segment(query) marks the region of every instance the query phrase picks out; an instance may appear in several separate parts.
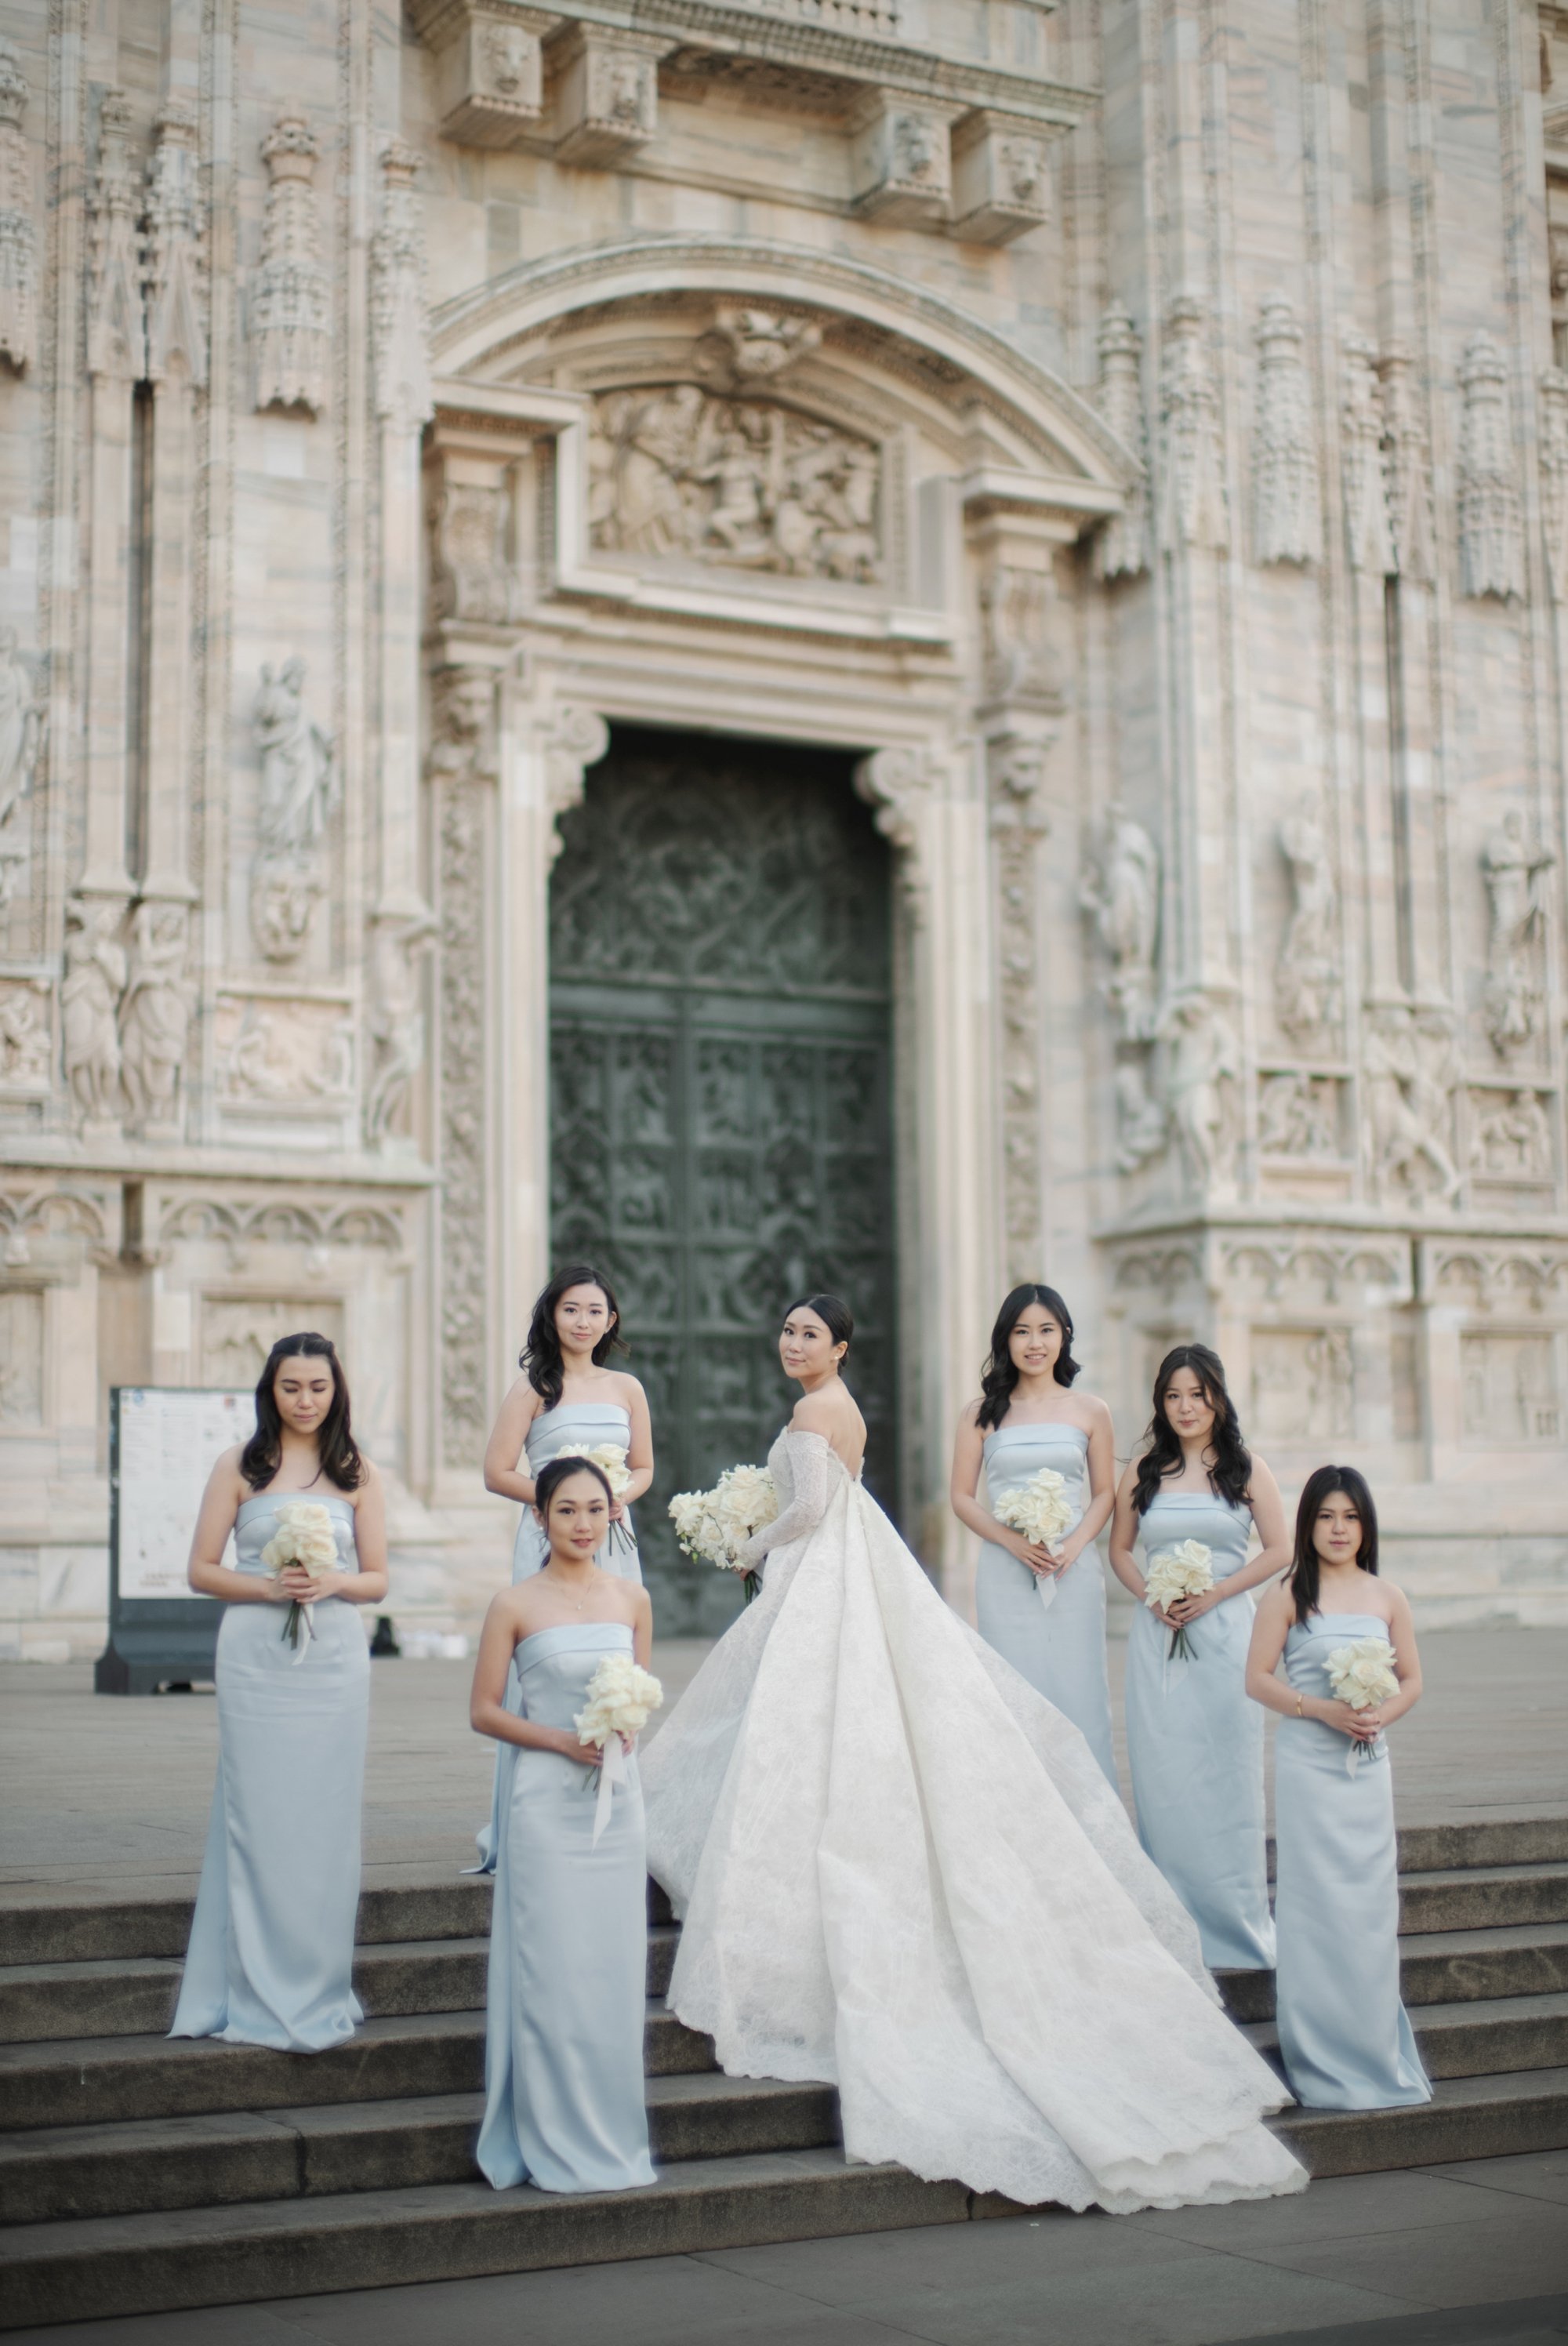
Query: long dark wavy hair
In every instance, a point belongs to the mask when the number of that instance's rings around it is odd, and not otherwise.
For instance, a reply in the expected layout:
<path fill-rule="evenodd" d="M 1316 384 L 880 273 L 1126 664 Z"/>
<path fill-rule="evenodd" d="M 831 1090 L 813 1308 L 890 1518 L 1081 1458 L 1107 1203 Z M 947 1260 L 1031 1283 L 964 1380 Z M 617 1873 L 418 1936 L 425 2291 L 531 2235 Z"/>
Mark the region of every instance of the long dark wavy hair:
<path fill-rule="evenodd" d="M 569 1263 L 557 1270 L 535 1300 L 525 1341 L 519 1356 L 519 1365 L 548 1409 L 558 1405 L 563 1394 L 565 1368 L 555 1313 L 567 1290 L 578 1285 L 596 1287 L 605 1296 L 609 1314 L 607 1329 L 591 1355 L 595 1366 L 601 1366 L 613 1351 L 627 1352 L 628 1348 L 620 1335 L 618 1305 L 608 1279 L 597 1269 L 584 1263 Z"/>
<path fill-rule="evenodd" d="M 999 1427 L 1007 1413 L 1020 1374 L 1011 1356 L 1010 1339 L 1022 1313 L 1032 1305 L 1041 1305 L 1061 1324 L 1064 1343 L 1054 1365 L 1054 1382 L 1069 1387 L 1080 1372 L 1080 1365 L 1071 1355 L 1074 1323 L 1061 1294 L 1051 1286 L 1028 1281 L 1013 1288 L 1003 1300 L 993 1328 L 989 1355 L 982 1372 L 982 1394 L 976 1421 L 981 1429 Z"/>
<path fill-rule="evenodd" d="M 283 1361 L 297 1357 L 323 1360 L 331 1366 L 334 1395 L 316 1436 L 321 1472 L 341 1491 L 356 1490 L 365 1480 L 367 1467 L 351 1432 L 350 1396 L 346 1378 L 331 1339 L 316 1331 L 304 1331 L 280 1337 L 272 1346 L 255 1391 L 256 1430 L 240 1453 L 239 1473 L 254 1490 L 265 1486 L 279 1471 L 283 1430 L 275 1393 L 275 1380 Z"/>
<path fill-rule="evenodd" d="M 850 1308 L 840 1298 L 825 1292 L 819 1292 L 796 1299 L 785 1311 L 780 1326 L 799 1309 L 809 1309 L 823 1321 L 835 1345 L 842 1342 L 846 1347 L 846 1354 L 853 1337 L 854 1321 Z"/>
<path fill-rule="evenodd" d="M 613 1494 L 607 1477 L 598 1465 L 585 1457 L 570 1455 L 558 1456 L 547 1460 L 535 1479 L 535 1494 L 534 1504 L 542 1522 L 546 1523 L 551 1500 L 562 1483 L 575 1474 L 585 1473 L 591 1474 L 602 1486 L 607 1502 L 613 1505 Z"/>
<path fill-rule="evenodd" d="M 1296 1519 L 1293 1559 L 1286 1584 L 1294 1598 L 1297 1622 L 1304 1625 L 1318 1607 L 1321 1563 L 1313 1540 L 1314 1525 L 1326 1498 L 1336 1493 L 1343 1493 L 1353 1504 L 1360 1522 L 1360 1544 L 1355 1559 L 1360 1569 L 1375 1576 L 1379 1571 L 1379 1532 L 1375 1504 L 1366 1478 L 1355 1467 L 1326 1464 L 1313 1471 L 1300 1493 Z"/>
<path fill-rule="evenodd" d="M 1252 1457 L 1243 1440 L 1238 1417 L 1227 1385 L 1223 1363 L 1211 1348 L 1196 1341 L 1173 1347 L 1161 1362 L 1153 1387 L 1153 1417 L 1145 1436 L 1149 1445 L 1138 1464 L 1134 1497 L 1135 1512 L 1145 1514 L 1165 1479 L 1182 1471 L 1182 1446 L 1166 1412 L 1164 1397 L 1172 1377 L 1180 1370 L 1188 1369 L 1198 1380 L 1206 1401 L 1215 1413 L 1211 1441 L 1216 1454 L 1209 1479 L 1215 1491 L 1235 1506 L 1245 1504 L 1252 1469 Z"/>

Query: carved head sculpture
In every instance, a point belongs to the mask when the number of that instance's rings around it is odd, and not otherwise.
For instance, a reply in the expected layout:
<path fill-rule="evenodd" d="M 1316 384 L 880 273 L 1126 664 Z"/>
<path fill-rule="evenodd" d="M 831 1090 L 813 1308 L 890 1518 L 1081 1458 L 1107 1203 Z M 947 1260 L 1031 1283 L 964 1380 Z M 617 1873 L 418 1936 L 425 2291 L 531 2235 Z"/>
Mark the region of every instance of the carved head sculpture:
<path fill-rule="evenodd" d="M 609 121 L 630 128 L 640 127 L 644 115 L 647 69 L 644 59 L 620 53 L 606 59 L 602 71 L 602 115 Z"/>
<path fill-rule="evenodd" d="M 1009 140 L 1003 145 L 1001 156 L 1003 178 L 1012 200 L 1022 205 L 1033 202 L 1041 187 L 1044 171 L 1044 150 L 1033 141 Z"/>
<path fill-rule="evenodd" d="M 484 23 L 481 47 L 482 65 L 487 87 L 503 97 L 515 98 L 531 95 L 532 69 L 535 51 L 534 38 L 522 27 L 493 20 Z"/>
<path fill-rule="evenodd" d="M 322 880 L 306 859 L 270 858 L 260 864 L 254 877 L 251 896 L 251 922 L 258 944 L 266 959 L 276 961 L 293 959 L 303 948 L 310 933 L 314 901 L 322 892 Z"/>
<path fill-rule="evenodd" d="M 937 126 L 924 116 L 902 115 L 896 119 L 893 140 L 896 173 L 899 178 L 919 180 L 930 177 L 935 172 L 940 154 L 940 142 Z"/>

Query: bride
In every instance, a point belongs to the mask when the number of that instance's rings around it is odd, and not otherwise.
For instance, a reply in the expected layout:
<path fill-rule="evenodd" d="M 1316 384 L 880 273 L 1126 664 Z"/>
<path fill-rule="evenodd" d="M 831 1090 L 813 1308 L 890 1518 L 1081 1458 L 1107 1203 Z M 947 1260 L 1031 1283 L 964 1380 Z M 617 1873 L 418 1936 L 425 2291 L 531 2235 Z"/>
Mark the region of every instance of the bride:
<path fill-rule="evenodd" d="M 1259 2120 L 1290 2096 L 1219 2009 L 1192 1923 L 1139 1848 L 1121 1805 L 1077 1730 L 950 1610 L 859 1479 L 867 1431 L 840 1372 L 853 1328 L 847 1306 L 820 1293 L 793 1305 L 782 1327 L 780 1359 L 804 1394 L 769 1456 L 780 1508 L 737 1568 L 767 1567 L 760 1595 L 721 1639 L 641 1760 L 651 1868 L 685 1921 L 667 2001 L 686 2025 L 711 2035 L 727 2073 L 837 2085 L 847 2155 L 1033 2203 L 1122 2211 L 1270 2196 L 1304 2188 L 1306 2171 Z"/>

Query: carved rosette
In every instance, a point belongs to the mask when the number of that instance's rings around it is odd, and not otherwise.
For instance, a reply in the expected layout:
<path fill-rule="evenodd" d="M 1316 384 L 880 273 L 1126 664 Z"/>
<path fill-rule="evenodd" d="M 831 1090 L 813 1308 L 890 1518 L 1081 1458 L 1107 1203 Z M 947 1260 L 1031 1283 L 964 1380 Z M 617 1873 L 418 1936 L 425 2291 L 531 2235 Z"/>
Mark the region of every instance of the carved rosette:
<path fill-rule="evenodd" d="M 371 245 L 371 315 L 376 413 L 394 430 L 412 437 L 434 413 L 423 289 L 424 251 L 423 206 L 414 186 L 421 160 L 416 151 L 395 138 L 384 148 L 382 158 L 382 194 L 380 222 Z"/>
<path fill-rule="evenodd" d="M 1468 345 L 1459 376 L 1462 404 L 1458 454 L 1460 543 L 1462 590 L 1467 597 L 1508 599 L 1523 592 L 1523 550 L 1521 499 L 1511 438 L 1505 362 L 1492 337 L 1479 332 Z"/>
<path fill-rule="evenodd" d="M 1146 463 L 1147 443 L 1141 387 L 1142 344 L 1128 311 L 1115 303 L 1104 314 L 1098 338 L 1100 366 L 1098 405 L 1103 419 L 1135 455 Z M 1148 520 L 1145 479 L 1142 477 L 1128 490 L 1124 509 L 1106 523 L 1094 542 L 1095 574 L 1103 580 L 1138 576 L 1146 569 L 1148 558 Z"/>
<path fill-rule="evenodd" d="M 36 355 L 37 323 L 36 239 L 30 163 L 21 125 L 29 93 L 16 54 L 7 44 L 0 43 L 0 355 L 20 372 Z"/>
<path fill-rule="evenodd" d="M 298 116 L 281 116 L 260 147 L 270 175 L 260 262 L 253 285 L 250 308 L 257 409 L 302 407 L 315 415 L 326 405 L 331 355 L 331 300 L 328 275 L 321 258 L 320 216 L 312 180 L 320 147 L 307 122 Z"/>
<path fill-rule="evenodd" d="M 1259 354 L 1257 412 L 1253 441 L 1253 521 L 1255 557 L 1260 565 L 1310 563 L 1320 551 L 1321 531 L 1318 460 L 1308 378 L 1301 358 L 1302 332 L 1290 301 L 1278 292 L 1265 299 L 1255 334 Z"/>
<path fill-rule="evenodd" d="M 437 672 L 427 772 L 436 798 L 440 969 L 441 1413 L 443 1459 L 453 1467 L 471 1466 L 483 1452 L 488 1419 L 487 1347 L 487 1121 L 484 1013 L 488 890 L 486 881 L 490 787 L 496 774 L 494 677 L 486 668 L 458 667 Z"/>
<path fill-rule="evenodd" d="M 91 376 L 130 384 L 147 372 L 147 346 L 137 219 L 140 192 L 129 149 L 130 115 L 123 92 L 106 90 L 100 107 L 98 161 L 88 199 L 89 276 L 87 304 L 87 368 Z"/>
<path fill-rule="evenodd" d="M 994 870 L 999 1001 L 1002 1033 L 1002 1107 L 1004 1218 L 1009 1280 L 1036 1277 L 1041 1258 L 1043 1194 L 1038 886 L 1038 850 L 1049 826 L 1039 797 L 1049 743 L 1042 738 L 1011 733 L 996 737 L 987 744 L 987 780 Z"/>
<path fill-rule="evenodd" d="M 1205 306 L 1193 296 L 1182 296 L 1173 302 L 1166 315 L 1161 387 L 1161 458 L 1158 488 L 1158 537 L 1165 551 L 1196 546 L 1222 551 L 1230 542 L 1218 397 L 1207 345 L 1208 320 Z"/>
<path fill-rule="evenodd" d="M 1341 409 L 1342 470 L 1347 545 L 1351 568 L 1377 578 L 1394 575 L 1397 566 L 1384 454 L 1385 419 L 1383 393 L 1371 344 L 1362 335 L 1347 335 L 1344 346 Z"/>
<path fill-rule="evenodd" d="M 162 108 L 156 125 L 154 151 L 148 167 L 143 247 L 147 334 L 147 373 L 158 384 L 178 373 L 193 386 L 206 385 L 208 367 L 208 292 L 205 215 L 199 201 L 197 121 L 191 107 L 173 99 Z"/>

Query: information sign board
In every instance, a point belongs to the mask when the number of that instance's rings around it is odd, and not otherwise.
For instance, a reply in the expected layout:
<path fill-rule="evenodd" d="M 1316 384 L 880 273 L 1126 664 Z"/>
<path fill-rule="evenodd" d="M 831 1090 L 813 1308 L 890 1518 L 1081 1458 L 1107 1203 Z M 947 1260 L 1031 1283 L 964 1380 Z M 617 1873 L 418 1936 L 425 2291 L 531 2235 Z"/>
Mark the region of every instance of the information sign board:
<path fill-rule="evenodd" d="M 125 1385 L 110 1390 L 110 1533 L 109 1643 L 96 1667 L 96 1690 L 128 1694 L 212 1678 L 221 1607 L 212 1599 L 190 1590 L 185 1575 L 190 1542 L 203 1491 L 214 1464 L 225 1449 L 248 1439 L 255 1426 L 254 1399 L 250 1391 Z M 223 1560 L 232 1564 L 232 1541 Z"/>

